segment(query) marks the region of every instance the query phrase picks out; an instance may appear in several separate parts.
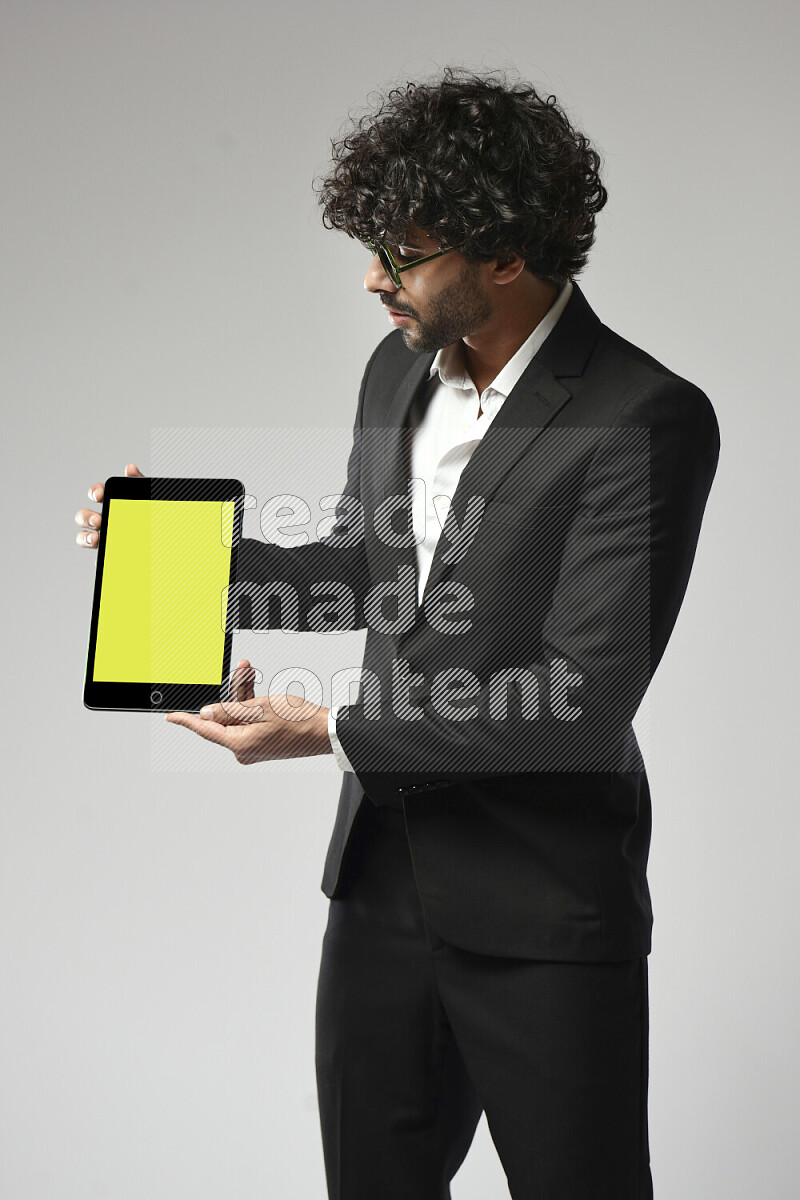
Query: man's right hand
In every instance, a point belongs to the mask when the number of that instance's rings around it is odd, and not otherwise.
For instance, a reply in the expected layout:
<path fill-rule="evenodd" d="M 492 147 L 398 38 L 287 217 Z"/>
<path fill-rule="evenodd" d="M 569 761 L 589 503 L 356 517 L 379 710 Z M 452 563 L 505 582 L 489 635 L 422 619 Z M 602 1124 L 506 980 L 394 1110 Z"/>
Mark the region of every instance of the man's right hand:
<path fill-rule="evenodd" d="M 79 525 L 81 530 L 76 536 L 77 545 L 96 550 L 99 540 L 99 532 L 102 522 L 101 514 L 93 509 L 84 508 L 79 510 L 75 515 L 75 522 Z M 90 499 L 97 503 L 101 503 L 104 495 L 104 484 L 96 483 L 89 488 L 88 494 Z M 125 469 L 125 477 L 142 476 L 137 466 L 130 462 Z"/>

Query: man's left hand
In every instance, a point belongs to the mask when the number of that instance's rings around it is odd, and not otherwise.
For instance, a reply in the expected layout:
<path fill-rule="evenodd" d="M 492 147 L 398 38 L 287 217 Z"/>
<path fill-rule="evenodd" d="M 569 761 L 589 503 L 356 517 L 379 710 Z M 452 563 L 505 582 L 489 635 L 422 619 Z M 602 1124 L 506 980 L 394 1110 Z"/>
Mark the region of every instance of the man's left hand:
<path fill-rule="evenodd" d="M 248 660 L 240 660 L 232 680 L 231 693 L 236 699 L 204 707 L 198 715 L 186 712 L 171 712 L 165 717 L 168 722 L 186 727 L 206 739 L 229 749 L 241 764 L 333 753 L 326 723 L 329 710 L 292 695 L 276 694 L 255 698 L 253 684 L 255 673 Z"/>

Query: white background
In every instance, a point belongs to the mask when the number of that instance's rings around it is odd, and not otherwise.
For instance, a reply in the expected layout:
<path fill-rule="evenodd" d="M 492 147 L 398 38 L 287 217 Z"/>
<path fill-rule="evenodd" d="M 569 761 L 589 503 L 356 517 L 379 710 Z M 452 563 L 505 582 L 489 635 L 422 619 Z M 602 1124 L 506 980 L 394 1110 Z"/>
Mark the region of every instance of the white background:
<path fill-rule="evenodd" d="M 363 364 L 387 326 L 376 299 L 363 292 L 364 250 L 321 226 L 311 185 L 347 115 L 373 88 L 436 72 L 444 63 L 511 67 L 558 99 L 602 151 L 610 197 L 581 286 L 600 319 L 708 392 L 721 424 L 722 453 L 683 610 L 649 693 L 648 770 L 653 791 L 650 1136 L 656 1197 L 790 1200 L 797 1190 L 798 835 L 794 724 L 797 580 L 792 520 L 797 483 L 797 269 L 796 12 L 788 3 L 602 3 L 310 3 L 0 2 L 2 173 L 0 357 L 3 395 L 6 677 L 0 882 L 0 1190 L 5 1200 L 190 1200 L 322 1197 L 324 1187 L 313 1069 L 313 996 L 327 905 L 318 885 L 340 784 L 334 760 L 240 768 L 203 756 L 192 771 L 152 769 L 149 716 L 88 713 L 80 703 L 95 557 L 75 547 L 72 517 L 91 484 L 136 461 L 148 472 L 152 429 L 193 426 L 316 431 L 331 428 L 329 471 L 341 485 Z M 508 1192 L 484 1123 L 452 1190 L 455 1200 L 485 1200 Z"/>

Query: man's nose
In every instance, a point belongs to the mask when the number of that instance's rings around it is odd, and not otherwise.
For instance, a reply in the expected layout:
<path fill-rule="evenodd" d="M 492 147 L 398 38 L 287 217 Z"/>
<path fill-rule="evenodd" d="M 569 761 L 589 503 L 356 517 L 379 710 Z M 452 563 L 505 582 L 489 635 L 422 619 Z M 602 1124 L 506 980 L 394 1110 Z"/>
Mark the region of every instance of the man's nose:
<path fill-rule="evenodd" d="M 399 289 L 393 284 L 381 262 L 377 253 L 373 258 L 364 279 L 364 288 L 371 293 L 386 292 L 395 292 Z"/>

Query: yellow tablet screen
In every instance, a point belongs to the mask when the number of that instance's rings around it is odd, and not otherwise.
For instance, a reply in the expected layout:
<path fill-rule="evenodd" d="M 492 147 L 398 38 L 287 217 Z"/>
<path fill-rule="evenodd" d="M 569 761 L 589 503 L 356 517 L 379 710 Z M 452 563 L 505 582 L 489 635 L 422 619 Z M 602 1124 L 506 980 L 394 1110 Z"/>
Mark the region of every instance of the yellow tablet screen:
<path fill-rule="evenodd" d="M 173 684 L 220 684 L 223 671 L 224 642 L 235 502 L 117 499 L 108 501 L 106 540 L 93 676 L 96 682 L 133 682 Z"/>

